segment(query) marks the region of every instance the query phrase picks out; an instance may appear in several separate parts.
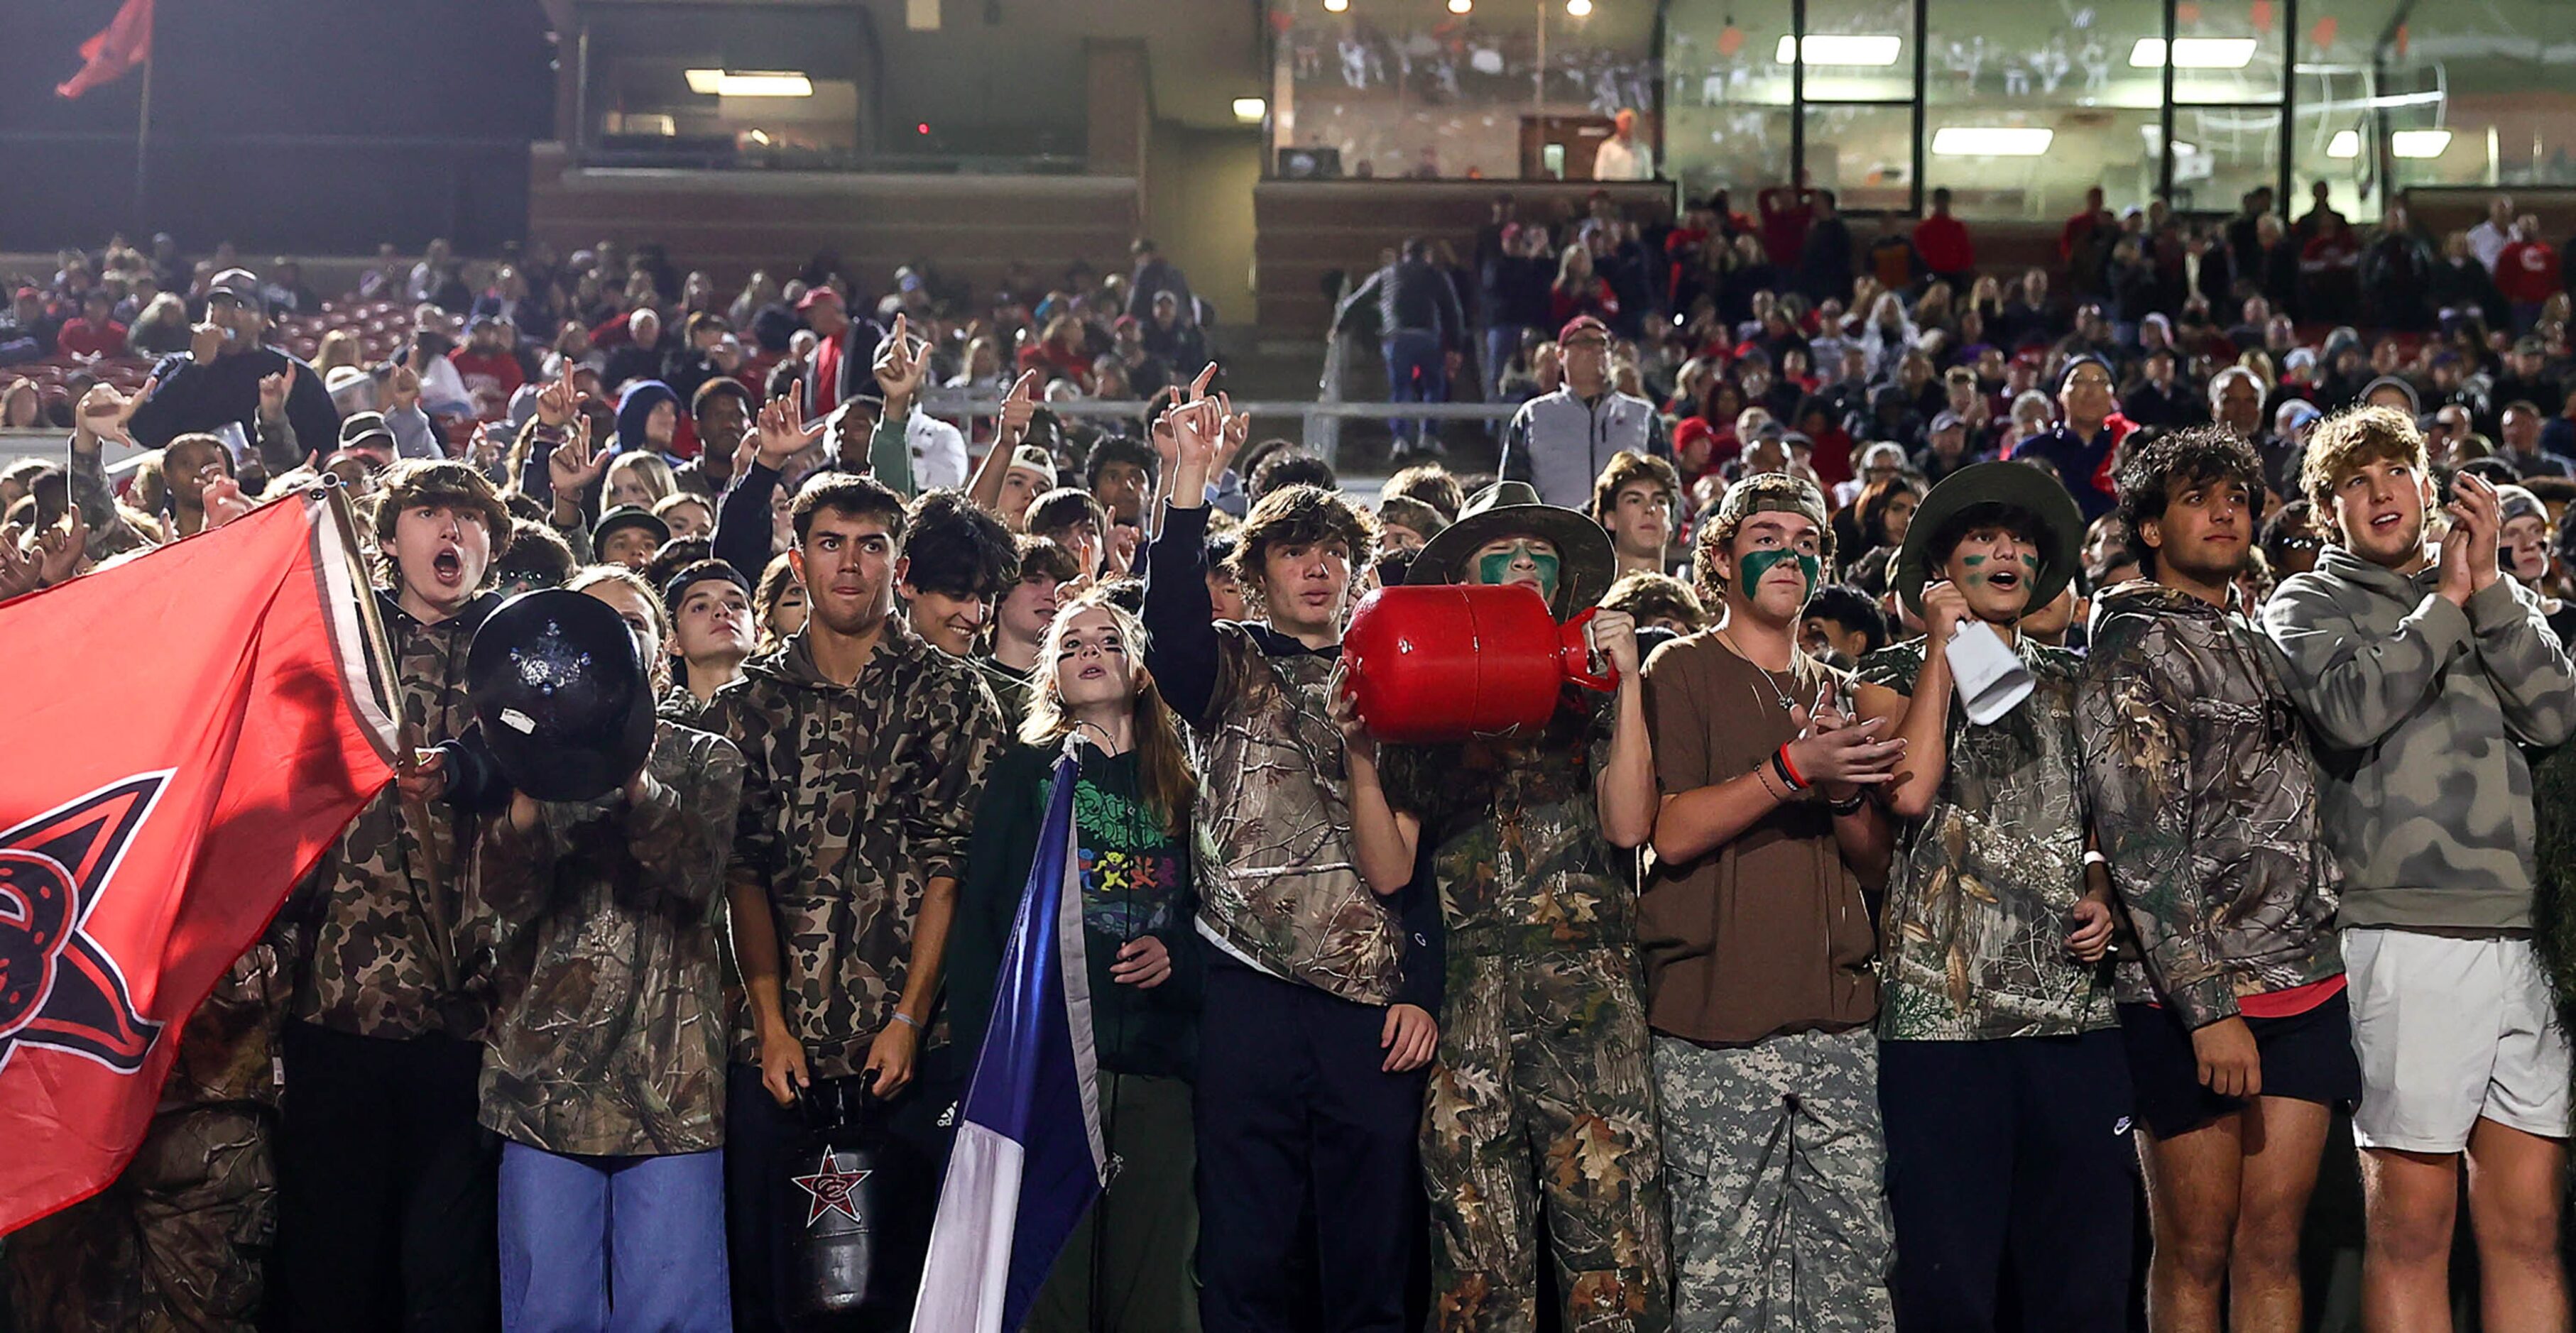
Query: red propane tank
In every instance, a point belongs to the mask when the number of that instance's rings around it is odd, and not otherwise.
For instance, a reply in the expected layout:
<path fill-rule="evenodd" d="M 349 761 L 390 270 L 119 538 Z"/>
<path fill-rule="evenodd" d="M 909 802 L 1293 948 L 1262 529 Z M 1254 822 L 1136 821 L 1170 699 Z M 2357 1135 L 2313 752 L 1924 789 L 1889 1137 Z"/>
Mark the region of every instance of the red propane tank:
<path fill-rule="evenodd" d="M 1379 588 L 1359 602 L 1343 640 L 1342 655 L 1360 716 L 1379 739 L 1402 743 L 1439 743 L 1500 734 L 1536 732 L 1550 719 L 1562 686 L 1568 679 L 1600 691 L 1616 687 L 1615 668 L 1592 669 L 1588 630 L 1592 609 L 1559 626 L 1539 592 L 1524 585 L 1409 585 Z"/>

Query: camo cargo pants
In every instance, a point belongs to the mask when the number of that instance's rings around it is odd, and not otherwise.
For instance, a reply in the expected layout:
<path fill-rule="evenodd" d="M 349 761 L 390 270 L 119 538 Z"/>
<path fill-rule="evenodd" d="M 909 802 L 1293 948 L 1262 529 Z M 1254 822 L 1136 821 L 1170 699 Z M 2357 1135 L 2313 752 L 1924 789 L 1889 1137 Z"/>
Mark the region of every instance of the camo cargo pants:
<path fill-rule="evenodd" d="M 1538 1325 L 1538 1239 L 1543 1208 L 1567 1333 L 1661 1333 L 1670 1326 L 1665 1204 L 1644 1023 L 1631 950 L 1602 948 L 1515 956 L 1450 955 L 1438 1062 L 1428 1086 L 1421 1158 L 1433 1225 L 1433 1324 L 1444 1333 L 1531 1333 Z"/>
<path fill-rule="evenodd" d="M 1661 1113 L 1677 1275 L 1673 1326 L 1691 1333 L 1832 1333 L 1891 1328 L 1892 1233 L 1883 1193 L 1884 1138 L 1877 1101 L 1875 1039 L 1866 1028 L 1840 1033 L 1798 1033 L 1735 1047 L 1711 1047 L 1659 1034 L 1652 1039 L 1652 1063 Z"/>

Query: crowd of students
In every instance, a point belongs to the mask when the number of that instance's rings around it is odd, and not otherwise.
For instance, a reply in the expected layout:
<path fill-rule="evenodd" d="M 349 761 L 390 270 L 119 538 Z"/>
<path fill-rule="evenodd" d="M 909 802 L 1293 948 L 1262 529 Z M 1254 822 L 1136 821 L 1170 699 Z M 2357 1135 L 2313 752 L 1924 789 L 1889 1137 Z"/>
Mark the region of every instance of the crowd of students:
<path fill-rule="evenodd" d="M 0 599 L 137 557 L 329 476 L 364 505 L 411 756 L 184 1036 L 195 1058 L 115 1187 L 0 1241 L 20 1327 L 799 1327 L 793 1271 L 810 1109 L 883 1102 L 889 1269 L 917 1267 L 956 1102 L 979 1044 L 1057 752 L 1080 755 L 1075 832 L 1112 1181 L 1036 1303 L 1038 1328 L 2125 1328 L 2141 1287 L 2155 1329 L 2298 1327 L 2297 1237 L 2336 1106 L 2351 1106 L 2369 1212 L 2361 1287 L 2371 1328 L 2445 1327 L 2455 1199 L 2465 1178 L 2486 1328 L 2567 1326 L 2558 1226 L 2570 1081 L 2553 857 L 2576 828 L 2576 691 L 2558 513 L 2576 489 L 2524 392 L 2486 421 L 2506 376 L 2549 388 L 2566 352 L 2555 322 L 2494 354 L 2474 313 L 2423 356 L 2356 339 L 2286 380 L 2252 344 L 2222 370 L 2188 329 L 2050 305 L 2035 276 L 2005 314 L 2051 342 L 1998 347 L 1886 294 L 1858 325 L 1761 288 L 1753 323 L 1672 367 L 1677 392 L 1634 397 L 1659 349 L 1578 310 L 1556 337 L 1558 382 L 1508 432 L 1497 476 L 1407 466 L 1364 503 L 1316 456 L 1253 435 L 1201 362 L 1130 433 L 1081 430 L 1046 409 L 1057 335 L 1026 321 L 989 441 L 920 410 L 970 331 L 896 290 L 877 329 L 829 282 L 782 305 L 805 349 L 761 386 L 489 341 L 538 362 L 492 418 L 442 429 L 403 357 L 361 371 L 369 401 L 339 401 L 306 361 L 271 346 L 277 283 L 231 268 L 205 273 L 200 318 L 137 394 L 88 384 L 71 406 L 67 458 L 0 473 Z M 1353 703 L 1338 645 L 1355 599 L 1396 582 L 1525 584 L 1562 620 L 1586 609 L 1613 690 L 1567 688 L 1538 732 L 1430 745 L 1383 741 Z M 652 756 L 621 790 L 587 804 L 533 801 L 474 759 L 463 665 L 477 628 L 508 593 L 552 586 L 597 597 L 629 622 L 661 698 Z M 2030 685 L 1998 708 L 1962 664 L 2002 656 Z M 139 474 L 109 477 L 107 441 L 151 447 Z M 658 338 L 650 302 L 624 319 L 632 350 Z M 2132 1271 L 2142 1178 L 2152 1259 Z"/>

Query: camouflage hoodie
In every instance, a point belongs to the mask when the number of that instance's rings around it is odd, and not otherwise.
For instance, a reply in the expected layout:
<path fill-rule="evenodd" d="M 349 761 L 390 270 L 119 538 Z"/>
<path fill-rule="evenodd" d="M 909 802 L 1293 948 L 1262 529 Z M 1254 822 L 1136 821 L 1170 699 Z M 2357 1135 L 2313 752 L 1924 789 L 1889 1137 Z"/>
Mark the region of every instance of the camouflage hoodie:
<path fill-rule="evenodd" d="M 2121 961 L 2114 990 L 2121 1001 L 2156 999 L 2193 1029 L 2237 1014 L 2237 997 L 2278 991 L 2333 977 L 2343 970 L 2333 920 L 2341 875 L 2320 842 L 2315 764 L 2274 648 L 2240 613 L 2141 579 L 2115 587 L 2099 597 L 2077 709 L 2097 840 L 2142 955 Z"/>
<path fill-rule="evenodd" d="M 362 810 L 298 895 L 313 924 L 313 951 L 298 991 L 295 1016 L 345 1033 L 399 1039 L 437 1033 L 470 1040 L 481 1037 L 490 1010 L 489 959 L 494 943 L 490 920 L 465 889 L 468 867 L 460 816 L 442 802 L 405 808 L 389 786 Z M 426 748 L 459 736 L 473 720 L 466 685 L 466 656 L 476 630 L 502 599 L 488 592 L 435 626 L 419 622 L 381 590 L 377 600 L 394 663 L 405 744 Z"/>
<path fill-rule="evenodd" d="M 2407 577 L 2329 545 L 2313 572 L 2286 579 L 2264 611 L 2267 628 L 2289 660 L 2288 684 L 2319 735 L 2322 751 L 2324 832 L 2351 886 L 2342 904 L 2343 925 L 2411 928 L 2520 929 L 2530 926 L 2536 834 L 2530 770 L 2521 746 L 2558 746 L 2576 729 L 2576 670 L 2528 590 L 2506 575 L 2458 606 L 2437 594 L 2437 568 Z"/>
<path fill-rule="evenodd" d="M 927 644 L 895 616 L 887 619 L 882 640 L 853 685 L 836 685 L 815 666 L 805 631 L 745 665 L 744 676 L 719 690 L 703 724 L 738 747 L 745 767 L 729 878 L 765 886 L 779 942 L 785 1018 L 807 1051 L 815 1077 L 846 1077 L 862 1070 L 873 1038 L 889 1022 L 907 981 L 915 926 L 930 879 L 963 877 L 974 810 L 1002 739 L 999 709 L 974 667 Z"/>
<path fill-rule="evenodd" d="M 740 753 L 722 737 L 661 720 L 647 765 L 655 787 L 639 805 L 617 792 L 590 802 L 544 804 L 537 827 L 520 833 L 504 811 L 486 823 L 476 859 L 479 896 L 512 929 L 501 965 L 504 990 L 480 1079 L 481 1123 L 510 1139 L 555 1153 L 578 1155 L 672 1155 L 721 1147 L 722 1088 L 727 1038 L 718 969 L 718 914 L 742 778 Z"/>

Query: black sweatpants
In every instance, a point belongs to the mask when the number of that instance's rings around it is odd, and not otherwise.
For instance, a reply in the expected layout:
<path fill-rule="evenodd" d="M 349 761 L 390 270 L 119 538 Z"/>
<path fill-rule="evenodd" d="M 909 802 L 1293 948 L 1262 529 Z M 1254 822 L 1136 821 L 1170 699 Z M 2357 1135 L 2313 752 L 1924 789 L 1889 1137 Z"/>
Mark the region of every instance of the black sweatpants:
<path fill-rule="evenodd" d="M 290 1022 L 284 1030 L 285 1093 L 278 1143 L 279 1227 L 273 1283 L 281 1324 L 294 1333 L 338 1333 L 352 1329 L 400 1329 L 420 1333 L 498 1328 L 497 1175 L 500 1139 L 478 1123 L 478 1080 L 482 1043 L 435 1035 L 401 1041 L 357 1036 L 302 1022 Z"/>
<path fill-rule="evenodd" d="M 2131 1088 L 2119 1031 L 2107 1030 L 2077 1036 L 1961 1041 L 1880 1041 L 1879 1092 L 1887 1145 L 1886 1179 L 1896 1239 L 1895 1311 L 1900 1333 L 1994 1329 L 2008 1258 L 2023 1329 L 2030 1333 L 2094 1333 L 2127 1327 L 2137 1179 L 2130 1132 Z"/>
<path fill-rule="evenodd" d="M 736 1062 L 728 1066 L 725 1170 L 727 1242 L 735 1326 L 739 1333 L 780 1333 L 811 1328 L 904 1330 L 912 1317 L 910 1294 L 918 1286 L 951 1131 L 936 1122 L 958 1097 L 955 1082 L 945 1076 L 942 1052 L 934 1050 L 915 1066 L 922 1074 L 889 1111 L 888 1137 L 879 1168 L 894 1173 L 891 1192 L 902 1213 L 886 1229 L 879 1261 L 896 1267 L 905 1296 L 900 1312 L 880 1321 L 857 1319 L 799 1321 L 791 1281 L 790 1201 L 806 1198 L 789 1179 L 818 1165 L 797 1157 L 811 1132 L 803 1105 L 781 1108 L 762 1085 L 756 1066 Z M 819 1079 L 809 1095 L 832 1081 Z"/>
<path fill-rule="evenodd" d="M 1211 951 L 1202 1015 L 1196 1109 L 1202 1326 L 1209 1333 L 1320 1328 L 1335 1333 L 1402 1329 L 1425 1221 L 1416 1145 L 1426 1075 L 1383 1073 L 1385 1008 L 1344 1001 L 1313 987 L 1274 978 Z"/>

